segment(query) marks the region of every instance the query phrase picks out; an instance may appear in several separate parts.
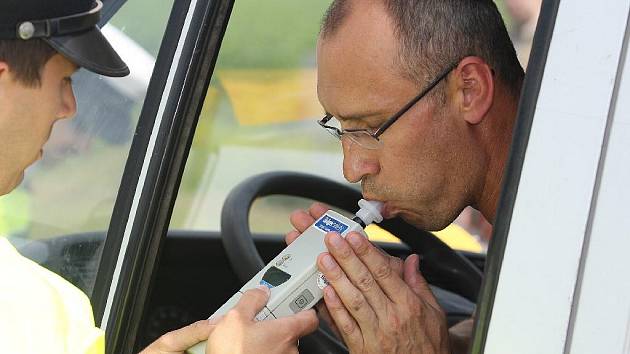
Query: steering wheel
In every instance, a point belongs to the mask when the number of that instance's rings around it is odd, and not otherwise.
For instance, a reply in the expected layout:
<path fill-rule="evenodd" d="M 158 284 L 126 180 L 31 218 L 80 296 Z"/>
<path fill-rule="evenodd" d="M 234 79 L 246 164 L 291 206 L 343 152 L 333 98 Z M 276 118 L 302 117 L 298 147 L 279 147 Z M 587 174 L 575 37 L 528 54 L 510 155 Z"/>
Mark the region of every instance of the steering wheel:
<path fill-rule="evenodd" d="M 339 208 L 353 213 L 358 209 L 357 202 L 362 197 L 359 191 L 349 186 L 318 176 L 293 172 L 270 172 L 251 177 L 243 181 L 230 192 L 223 205 L 221 220 L 222 241 L 233 269 L 241 281 L 245 283 L 265 266 L 253 240 L 249 225 L 249 215 L 252 203 L 258 198 L 271 195 L 286 195 L 306 198 L 323 202 L 334 208 Z M 471 301 L 476 302 L 482 279 L 482 273 L 474 264 L 451 248 L 430 232 L 420 230 L 398 218 L 381 221 L 379 226 L 395 235 L 421 257 L 421 272 L 429 283 L 463 296 Z M 348 351 L 342 344 L 320 328 L 317 332 L 300 340 L 300 347 L 310 352 L 327 353 L 344 353 Z"/>

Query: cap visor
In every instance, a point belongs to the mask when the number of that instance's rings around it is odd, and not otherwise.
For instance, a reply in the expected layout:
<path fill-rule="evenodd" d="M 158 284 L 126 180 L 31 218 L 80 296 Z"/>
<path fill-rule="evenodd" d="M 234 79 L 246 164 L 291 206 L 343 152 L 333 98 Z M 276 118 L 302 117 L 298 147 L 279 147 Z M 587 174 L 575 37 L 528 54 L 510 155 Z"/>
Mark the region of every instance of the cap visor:
<path fill-rule="evenodd" d="M 65 36 L 46 38 L 44 40 L 60 53 L 79 66 L 96 73 L 107 76 L 114 77 L 120 77 L 128 75 L 130 72 L 128 67 L 116 52 L 98 28 L 95 26 L 93 29 L 83 32 Z"/>

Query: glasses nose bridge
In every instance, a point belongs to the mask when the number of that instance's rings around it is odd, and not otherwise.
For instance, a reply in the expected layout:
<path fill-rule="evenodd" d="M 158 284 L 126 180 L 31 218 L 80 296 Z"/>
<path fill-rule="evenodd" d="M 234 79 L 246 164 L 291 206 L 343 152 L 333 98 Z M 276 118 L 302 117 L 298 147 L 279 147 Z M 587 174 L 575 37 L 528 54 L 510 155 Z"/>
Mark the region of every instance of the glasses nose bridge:
<path fill-rule="evenodd" d="M 343 128 L 340 120 L 333 116 L 328 114 L 318 122 L 327 132 L 343 143 L 344 137 L 350 140 L 352 144 L 356 144 L 365 149 L 372 150 L 378 149 L 381 144 L 380 140 L 372 133 L 365 129 L 345 129 Z"/>
<path fill-rule="evenodd" d="M 344 133 L 343 131 L 335 127 L 329 126 L 323 126 L 324 129 L 331 135 L 339 140 L 341 140 Z"/>
<path fill-rule="evenodd" d="M 370 150 L 375 150 L 380 148 L 382 144 L 377 138 L 367 131 L 364 130 L 360 131 L 343 133 L 345 137 L 346 136 L 353 142 L 365 149 Z"/>

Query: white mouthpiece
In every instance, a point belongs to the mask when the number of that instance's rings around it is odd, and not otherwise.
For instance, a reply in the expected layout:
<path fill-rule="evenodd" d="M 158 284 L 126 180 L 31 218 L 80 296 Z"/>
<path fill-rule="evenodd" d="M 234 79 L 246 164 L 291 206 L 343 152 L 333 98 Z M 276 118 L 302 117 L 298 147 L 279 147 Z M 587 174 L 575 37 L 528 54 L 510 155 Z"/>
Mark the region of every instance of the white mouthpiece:
<path fill-rule="evenodd" d="M 358 203 L 360 210 L 356 212 L 356 216 L 360 218 L 366 226 L 374 222 L 379 223 L 384 219 L 380 213 L 383 207 L 383 203 L 378 201 L 368 201 L 362 198 Z"/>

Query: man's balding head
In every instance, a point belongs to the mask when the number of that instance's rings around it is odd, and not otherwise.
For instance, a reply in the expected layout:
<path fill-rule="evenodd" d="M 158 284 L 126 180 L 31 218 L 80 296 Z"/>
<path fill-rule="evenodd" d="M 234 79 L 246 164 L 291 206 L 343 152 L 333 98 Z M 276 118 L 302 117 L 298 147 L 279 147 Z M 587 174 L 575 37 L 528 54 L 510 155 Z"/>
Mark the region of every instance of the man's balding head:
<path fill-rule="evenodd" d="M 354 10 L 361 11 L 374 6 L 382 7 L 389 18 L 398 42 L 397 63 L 402 75 L 416 81 L 419 86 L 424 85 L 445 66 L 467 56 L 476 56 L 484 59 L 495 72 L 498 78 L 515 96 L 519 95 L 524 72 L 518 61 L 516 54 L 501 16 L 494 2 L 489 0 L 335 0 L 328 9 L 322 22 L 321 37 L 324 40 L 336 34 Z"/>

